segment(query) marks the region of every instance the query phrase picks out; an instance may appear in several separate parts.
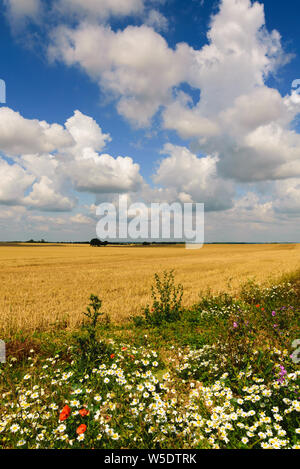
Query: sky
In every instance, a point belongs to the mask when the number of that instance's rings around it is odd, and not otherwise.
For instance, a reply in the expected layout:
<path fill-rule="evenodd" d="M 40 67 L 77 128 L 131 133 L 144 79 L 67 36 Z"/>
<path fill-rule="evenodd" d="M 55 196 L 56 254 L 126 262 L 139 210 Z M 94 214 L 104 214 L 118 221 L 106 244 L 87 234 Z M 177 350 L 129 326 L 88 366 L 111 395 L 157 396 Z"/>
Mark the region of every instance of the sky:
<path fill-rule="evenodd" d="M 299 24 L 300 4 L 290 0 L 284 2 L 239 0 L 38 0 L 2 0 L 0 22 L 1 79 L 6 83 L 6 102 L 0 104 L 0 240 L 45 239 L 49 241 L 84 241 L 95 237 L 97 220 L 96 207 L 100 202 L 115 202 L 120 194 L 127 194 L 129 202 L 205 203 L 205 242 L 300 242 L 300 45 Z"/>

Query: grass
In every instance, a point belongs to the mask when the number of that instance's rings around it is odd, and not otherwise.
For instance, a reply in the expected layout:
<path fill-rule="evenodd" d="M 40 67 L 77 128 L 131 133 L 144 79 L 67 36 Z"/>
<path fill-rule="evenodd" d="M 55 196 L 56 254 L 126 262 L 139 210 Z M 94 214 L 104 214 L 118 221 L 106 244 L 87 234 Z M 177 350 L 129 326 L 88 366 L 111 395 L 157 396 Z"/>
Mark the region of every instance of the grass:
<path fill-rule="evenodd" d="M 180 246 L 156 247 L 117 247 L 93 248 L 82 245 L 21 245 L 14 246 L 0 245 L 0 337 L 12 337 L 21 330 L 25 332 L 46 331 L 62 329 L 73 330 L 80 324 L 82 311 L 85 307 L 88 295 L 91 291 L 100 296 L 112 321 L 117 324 L 125 323 L 131 315 L 137 315 L 151 300 L 151 287 L 153 276 L 156 272 L 174 269 L 177 281 L 184 285 L 183 305 L 188 308 L 198 301 L 200 291 L 210 289 L 215 293 L 226 290 L 233 294 L 237 292 L 241 284 L 249 278 L 254 278 L 260 282 L 267 282 L 271 279 L 293 271 L 299 267 L 300 255 L 300 245 L 206 245 L 202 250 L 190 251 Z"/>
<path fill-rule="evenodd" d="M 225 290 L 217 294 L 206 292 L 188 309 L 181 304 L 181 287 L 171 272 L 155 277 L 148 308 L 142 308 L 133 320 L 117 324 L 109 321 L 103 312 L 107 307 L 94 294 L 90 298 L 90 303 L 79 327 L 73 332 L 67 330 L 26 332 L 21 330 L 8 343 L 8 362 L 0 367 L 0 391 L 2 395 L 0 425 L 0 447 L 5 448 L 107 448 L 187 449 L 228 448 L 238 449 L 281 448 L 300 448 L 299 401 L 299 365 L 293 341 L 300 338 L 299 322 L 300 302 L 299 271 L 286 276 L 278 283 L 260 285 L 251 281 L 244 283 L 234 295 Z"/>

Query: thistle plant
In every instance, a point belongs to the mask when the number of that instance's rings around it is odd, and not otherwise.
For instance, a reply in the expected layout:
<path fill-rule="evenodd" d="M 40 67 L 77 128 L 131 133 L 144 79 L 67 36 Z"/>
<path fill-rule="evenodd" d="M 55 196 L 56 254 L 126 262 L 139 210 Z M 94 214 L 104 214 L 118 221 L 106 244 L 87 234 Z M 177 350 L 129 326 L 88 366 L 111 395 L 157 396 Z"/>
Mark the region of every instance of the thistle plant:
<path fill-rule="evenodd" d="M 151 294 L 153 301 L 151 308 L 148 304 L 144 311 L 146 322 L 153 325 L 159 325 L 165 322 L 174 322 L 179 320 L 182 314 L 183 309 L 182 306 L 183 286 L 181 284 L 175 285 L 174 274 L 172 269 L 170 272 L 164 271 L 162 278 L 157 274 L 154 275 L 155 282 L 151 289 Z"/>

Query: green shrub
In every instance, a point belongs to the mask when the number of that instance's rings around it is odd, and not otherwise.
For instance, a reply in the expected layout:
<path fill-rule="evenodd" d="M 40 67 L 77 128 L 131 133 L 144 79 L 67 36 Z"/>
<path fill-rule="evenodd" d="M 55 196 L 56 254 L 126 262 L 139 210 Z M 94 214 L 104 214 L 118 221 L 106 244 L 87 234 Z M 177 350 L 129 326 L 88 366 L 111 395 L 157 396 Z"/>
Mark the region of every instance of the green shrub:
<path fill-rule="evenodd" d="M 88 321 L 83 321 L 80 330 L 74 334 L 78 352 L 78 363 L 85 367 L 92 366 L 96 363 L 105 359 L 109 355 L 107 343 L 97 340 L 96 335 L 100 317 L 107 325 L 109 322 L 108 316 L 104 316 L 104 313 L 100 311 L 103 302 L 96 296 L 92 294 L 90 297 L 90 302 L 86 312 L 82 313 L 88 318 Z"/>
<path fill-rule="evenodd" d="M 292 304 L 297 303 L 298 298 L 295 289 L 291 283 L 285 281 L 277 284 L 273 284 L 267 287 L 260 285 L 252 280 L 250 280 L 241 287 L 239 296 L 246 304 L 254 305 L 264 303 L 262 305 L 271 307 L 274 305 L 278 306 L 281 305 Z"/>
<path fill-rule="evenodd" d="M 208 292 L 200 294 L 201 298 L 199 302 L 194 305 L 191 309 L 185 312 L 185 316 L 188 322 L 196 324 L 204 323 L 208 324 L 210 323 L 216 325 L 219 321 L 223 321 L 227 319 L 233 312 L 237 311 L 240 307 L 240 302 L 236 300 L 230 295 L 226 293 L 221 293 L 217 295 L 213 295 L 209 290 Z"/>
<path fill-rule="evenodd" d="M 173 270 L 169 272 L 165 271 L 161 279 L 158 274 L 155 274 L 155 282 L 151 289 L 153 302 L 151 308 L 148 304 L 144 311 L 145 320 L 148 324 L 155 325 L 160 325 L 165 322 L 174 322 L 180 320 L 183 310 L 182 305 L 183 287 L 181 284 L 175 285 Z"/>

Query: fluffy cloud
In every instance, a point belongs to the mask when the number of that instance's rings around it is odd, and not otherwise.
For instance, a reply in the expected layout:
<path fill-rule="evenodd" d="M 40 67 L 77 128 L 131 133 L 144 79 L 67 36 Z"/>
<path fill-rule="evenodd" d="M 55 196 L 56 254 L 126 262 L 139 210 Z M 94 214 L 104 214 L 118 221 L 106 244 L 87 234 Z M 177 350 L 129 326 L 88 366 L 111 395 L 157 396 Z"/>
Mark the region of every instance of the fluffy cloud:
<path fill-rule="evenodd" d="M 79 21 L 87 21 L 93 23 L 97 22 L 104 23 L 108 21 L 112 17 L 117 17 L 122 18 L 132 16 L 157 30 L 163 31 L 167 29 L 168 21 L 166 17 L 155 8 L 166 0 L 85 0 L 84 2 L 81 0 L 54 0 L 54 11 L 59 13 L 64 16 L 65 21 L 71 18 Z"/>
<path fill-rule="evenodd" d="M 119 193 L 137 190 L 143 180 L 139 173 L 139 165 L 134 163 L 131 157 L 120 157 L 114 158 L 107 154 L 99 154 L 89 149 L 85 149 L 81 155 L 73 160 L 68 160 L 65 164 L 66 172 L 71 179 L 76 189 L 81 192 L 102 193 Z"/>
<path fill-rule="evenodd" d="M 206 153 L 219 155 L 218 168 L 219 174 L 243 182 L 285 178 L 299 175 L 299 135 L 291 129 L 292 122 L 300 111 L 299 103 L 294 92 L 290 95 L 282 97 L 278 91 L 265 86 L 266 78 L 289 58 L 283 54 L 279 33 L 275 31 L 270 33 L 266 31 L 263 5 L 245 0 L 223 0 L 220 5 L 220 11 L 213 17 L 208 35 L 209 43 L 200 50 L 193 52 L 194 58 L 188 81 L 190 85 L 201 90 L 200 100 L 195 106 L 191 105 L 191 101 L 184 93 L 179 93 L 174 101 L 167 106 L 163 114 L 165 128 L 176 130 L 182 138 L 193 139 L 192 149 Z"/>
<path fill-rule="evenodd" d="M 167 30 L 168 26 L 168 19 L 157 10 L 153 9 L 151 9 L 148 13 L 146 18 L 145 20 L 145 24 L 159 31 L 163 31 Z"/>
<path fill-rule="evenodd" d="M 280 34 L 276 31 L 268 32 L 266 28 L 263 5 L 249 0 L 222 0 L 218 13 L 213 16 L 207 36 L 209 42 L 197 51 L 186 44 L 177 44 L 175 49 L 170 48 L 162 36 L 147 26 L 134 27 L 130 26 L 116 32 L 106 26 L 84 22 L 74 28 L 63 26 L 55 30 L 49 53 L 52 58 L 59 59 L 69 65 L 78 65 L 104 89 L 116 96 L 118 112 L 135 125 L 146 126 L 157 111 L 163 107 L 163 127 L 174 130 L 183 138 L 193 140 L 192 150 L 219 156 L 217 168 L 222 176 L 244 182 L 291 177 L 299 172 L 298 135 L 291 130 L 292 122 L 300 111 L 300 103 L 294 90 L 289 96 L 282 97 L 278 91 L 265 86 L 266 79 L 288 60 L 289 56 L 282 51 Z M 177 89 L 183 81 L 201 92 L 199 102 L 194 106 L 190 97 Z"/>
<path fill-rule="evenodd" d="M 147 125 L 152 117 L 162 105 L 170 105 L 165 114 L 165 127 L 178 130 L 182 135 L 188 135 L 186 122 L 192 122 L 193 135 L 199 127 L 199 136 L 213 134 L 214 122 L 218 114 L 231 107 L 238 97 L 250 93 L 258 86 L 264 86 L 265 79 L 281 63 L 286 59 L 281 48 L 279 32 L 275 31 L 268 33 L 265 27 L 263 6 L 257 3 L 251 4 L 250 0 L 223 0 L 218 14 L 213 17 L 208 35 L 209 44 L 197 51 L 185 44 L 178 44 L 175 50 L 170 48 L 163 37 L 147 26 L 135 27 L 129 26 L 122 31 L 114 32 L 107 26 L 84 22 L 74 28 L 63 26 L 53 32 L 53 42 L 49 50 L 50 57 L 62 60 L 69 65 L 79 65 L 94 79 L 98 81 L 101 87 L 119 96 L 118 107 L 119 112 L 132 122 L 139 125 Z M 178 106 L 171 101 L 171 90 L 185 81 L 201 91 L 201 99 L 194 110 L 181 106 L 181 111 L 185 111 L 185 119 L 179 119 L 177 125 L 175 117 Z M 145 21 L 153 26 L 161 20 L 161 13 L 151 9 Z"/>
<path fill-rule="evenodd" d="M 169 188 L 176 188 L 177 198 L 183 202 L 194 202 L 205 203 L 205 210 L 212 211 L 226 210 L 232 206 L 232 200 L 234 193 L 233 187 L 231 183 L 218 177 L 217 172 L 217 166 L 218 158 L 213 156 L 208 156 L 199 158 L 185 147 L 175 146 L 171 144 L 166 144 L 163 151 L 170 156 L 162 160 L 158 168 L 154 177 L 155 182 Z"/>
<path fill-rule="evenodd" d="M 42 175 L 39 181 L 33 184 L 32 190 L 28 196 L 23 198 L 23 203 L 28 206 L 35 209 L 39 209 L 45 211 L 70 211 L 75 205 L 75 201 L 59 192 L 56 186 L 57 184 L 46 176 Z"/>
<path fill-rule="evenodd" d="M 291 180 L 276 182 L 275 185 L 275 189 L 274 200 L 273 204 L 275 212 L 279 214 L 286 214 L 289 216 L 300 216 L 300 179 L 289 179 Z"/>
<path fill-rule="evenodd" d="M 191 103 L 191 99 L 187 94 L 180 92 L 172 103 L 168 105 L 163 114 L 164 122 L 164 127 L 168 129 L 176 130 L 180 136 L 184 139 L 207 137 L 211 137 L 220 134 L 220 129 L 218 123 L 209 118 L 203 116 L 198 112 L 191 111 L 188 105 Z"/>
<path fill-rule="evenodd" d="M 249 133 L 239 142 L 227 136 L 219 139 L 217 143 L 223 149 L 220 151 L 221 157 L 218 164 L 219 173 L 242 182 L 274 180 L 300 176 L 299 156 L 300 158 L 300 135 L 294 131 L 285 129 L 275 123 L 259 127 Z M 211 144 L 206 147 L 211 149 Z"/>
<path fill-rule="evenodd" d="M 9 19 L 13 25 L 18 25 L 23 22 L 27 20 L 37 20 L 40 14 L 42 7 L 41 0 L 22 0 L 24 1 L 16 0 L 4 0 L 4 5 L 6 6 L 7 12 Z"/>
<path fill-rule="evenodd" d="M 72 14 L 82 19 L 87 17 L 94 20 L 96 18 L 101 19 L 105 19 L 111 16 L 124 16 L 141 13 L 144 8 L 144 0 L 85 0 L 84 2 L 81 0 L 58 0 L 56 3 L 56 7 L 63 13 L 68 15 Z"/>
<path fill-rule="evenodd" d="M 1 176 L 0 195 L 0 204 L 18 204 L 23 197 L 24 192 L 30 187 L 33 182 L 35 178 L 31 175 L 26 172 L 23 168 L 16 164 L 9 164 L 4 160 L 0 158 L 0 172 Z"/>
<path fill-rule="evenodd" d="M 109 134 L 104 134 L 99 126 L 94 119 L 81 113 L 80 111 L 76 110 L 73 116 L 67 120 L 65 126 L 76 143 L 76 151 L 85 148 L 91 148 L 97 151 L 101 151 L 111 139 Z"/>
<path fill-rule="evenodd" d="M 77 214 L 71 217 L 70 216 L 70 221 L 73 223 L 81 225 L 85 225 L 94 224 L 94 220 L 91 218 L 86 216 L 81 213 L 77 213 Z"/>
<path fill-rule="evenodd" d="M 4 0 L 5 5 L 8 18 L 13 27 L 23 26 L 27 21 L 40 21 L 43 12 L 47 9 L 47 18 L 57 17 L 57 14 L 68 20 L 72 19 L 82 20 L 87 19 L 94 22 L 95 20 L 104 21 L 113 16 L 119 17 L 123 17 L 131 15 L 137 15 L 141 16 L 144 12 L 145 8 L 145 0 L 85 0 L 84 2 L 80 0 L 53 0 L 47 3 L 40 0 Z M 152 2 L 148 0 L 147 4 Z"/>
<path fill-rule="evenodd" d="M 190 143 L 190 147 L 167 144 L 162 152 L 166 156 L 159 164 L 154 176 L 155 188 L 146 185 L 139 173 L 139 166 L 129 157 L 114 157 L 102 152 L 110 138 L 93 119 L 76 110 L 63 126 L 24 118 L 19 114 L 7 108 L 0 108 L 0 150 L 15 160 L 14 165 L 0 160 L 4 183 L 0 191 L 0 200 L 7 204 L 17 203 L 41 210 L 71 210 L 79 191 L 95 194 L 98 201 L 117 192 L 130 192 L 133 200 L 144 199 L 150 202 L 158 201 L 205 202 L 210 221 L 219 228 L 226 218 L 228 234 L 233 226 L 251 226 L 256 229 L 265 226 L 272 227 L 285 216 L 299 216 L 300 136 L 293 128 L 293 124 L 300 111 L 300 97 L 294 89 L 286 96 L 267 86 L 267 79 L 291 58 L 281 48 L 280 33 L 266 30 L 263 5 L 249 0 L 221 0 L 218 12 L 212 17 L 207 36 L 207 44 L 197 50 L 184 43 L 178 44 L 172 49 L 159 31 L 166 31 L 167 21 L 154 7 L 153 3 L 142 0 L 115 1 L 101 0 L 62 0 L 54 2 L 62 14 L 59 18 L 63 23 L 52 31 L 49 56 L 52 60 L 59 60 L 69 66 L 79 66 L 108 94 L 115 98 L 118 112 L 136 126 L 148 126 L 156 112 L 161 111 L 163 128 L 175 131 Z M 36 18 L 38 1 L 29 0 L 25 9 L 24 2 L 6 0 L 15 16 Z M 115 31 L 108 24 L 109 17 L 137 15 L 146 24 Z M 88 225 L 88 220 L 82 214 L 73 216 L 72 223 Z M 201 96 L 196 104 L 186 90 L 192 87 Z M 236 183 L 241 183 L 238 187 L 245 195 L 235 199 Z M 264 185 L 268 195 L 257 195 Z M 182 83 L 188 83 L 184 93 L 181 88 Z M 224 217 L 219 213 L 226 209 Z"/>
<path fill-rule="evenodd" d="M 129 26 L 122 31 L 115 32 L 108 27 L 88 23 L 84 23 L 76 28 L 61 27 L 53 32 L 53 42 L 49 50 L 49 58 L 62 60 L 68 65 L 78 65 L 83 68 L 88 75 L 99 82 L 100 86 L 119 98 L 117 106 L 120 113 L 136 125 L 143 126 L 148 124 L 151 118 L 158 110 L 161 105 L 166 104 L 171 97 L 171 89 L 185 79 L 187 64 L 190 58 L 189 47 L 185 44 L 178 44 L 175 50 L 169 48 L 165 39 L 151 28 L 144 25 L 140 27 Z"/>
<path fill-rule="evenodd" d="M 282 98 L 280 94 L 277 90 L 263 86 L 261 87 L 256 87 L 248 94 L 244 94 L 236 98 L 232 105 L 220 114 L 220 119 L 223 126 L 229 134 L 236 137 L 243 136 L 259 127 L 269 124 L 271 122 L 276 122 L 282 125 L 288 124 L 295 116 L 297 111 L 288 106 L 286 101 Z"/>
<path fill-rule="evenodd" d="M 238 96 L 251 92 L 257 86 L 263 86 L 267 76 L 274 71 L 283 59 L 283 52 L 281 47 L 280 36 L 277 31 L 268 32 L 265 27 L 264 6 L 256 2 L 252 4 L 250 0 L 223 0 L 220 5 L 220 10 L 212 19 L 210 28 L 207 34 L 209 43 L 199 50 L 194 52 L 194 60 L 189 79 L 190 84 L 201 90 L 201 111 L 214 115 L 230 106 Z"/>
<path fill-rule="evenodd" d="M 7 107 L 0 107 L 0 150 L 9 156 L 30 153 L 43 153 L 52 152 L 60 148 L 72 145 L 74 141 L 70 133 L 65 130 L 61 125 L 55 124 L 49 124 L 44 121 L 39 121 L 35 119 L 26 119 L 17 112 Z"/>
<path fill-rule="evenodd" d="M 77 111 L 66 122 L 64 126 L 56 124 L 49 124 L 43 121 L 25 119 L 18 113 L 8 108 L 0 108 L 0 150 L 9 156 L 14 157 L 14 164 L 10 164 L 0 157 L 1 182 L 0 203 L 24 205 L 32 209 L 47 211 L 71 211 L 76 204 L 76 191 L 101 194 L 106 193 L 133 191 L 137 190 L 142 182 L 142 178 L 139 173 L 139 166 L 133 162 L 132 158 L 119 156 L 115 158 L 107 154 L 99 153 L 110 140 L 109 134 L 104 134 L 94 119 Z"/>

